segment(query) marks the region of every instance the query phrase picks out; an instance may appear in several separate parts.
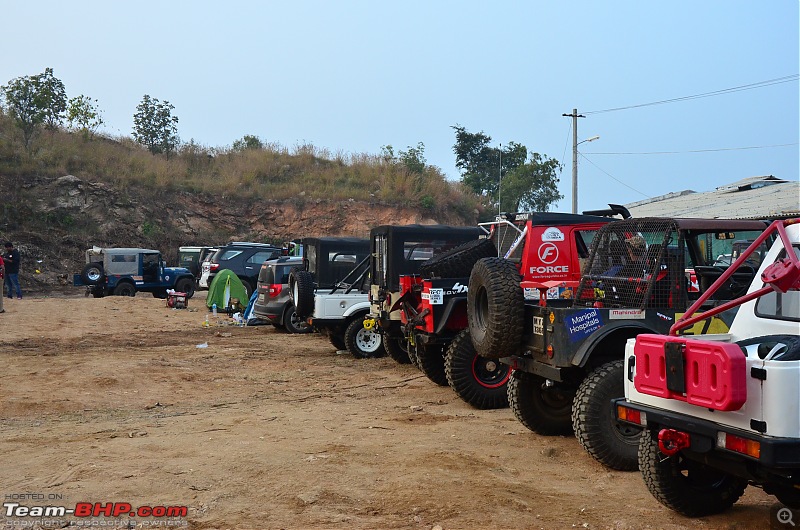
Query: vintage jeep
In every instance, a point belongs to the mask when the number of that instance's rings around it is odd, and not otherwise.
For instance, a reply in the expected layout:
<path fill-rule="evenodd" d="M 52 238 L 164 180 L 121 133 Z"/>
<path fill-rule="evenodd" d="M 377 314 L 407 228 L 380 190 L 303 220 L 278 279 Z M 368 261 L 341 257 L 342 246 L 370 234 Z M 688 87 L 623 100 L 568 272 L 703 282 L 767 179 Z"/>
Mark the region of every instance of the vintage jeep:
<path fill-rule="evenodd" d="M 497 358 L 514 369 L 508 385 L 509 403 L 519 422 L 538 434 L 564 434 L 573 431 L 586 452 L 605 465 L 617 470 L 636 470 L 640 430 L 614 420 L 610 399 L 623 396 L 622 379 L 625 341 L 642 333 L 664 333 L 708 287 L 709 281 L 725 273 L 724 268 L 710 265 L 719 254 L 728 251 L 735 240 L 753 239 L 762 234 L 768 223 L 756 220 L 665 218 L 631 218 L 606 224 L 593 238 L 588 261 L 572 301 L 528 300 L 524 294 L 529 289 L 544 289 L 549 282 L 522 280 L 517 265 L 512 259 L 486 258 L 476 263 L 470 278 L 468 300 L 469 330 L 477 352 L 488 358 Z M 735 271 L 707 304 L 721 303 L 746 290 L 756 272 L 752 267 Z M 697 334 L 727 330 L 733 315 L 727 312 L 683 332 Z M 689 268 L 699 278 L 700 292 L 689 290 Z"/>
<path fill-rule="evenodd" d="M 759 245 L 769 240 L 765 231 L 672 327 L 669 336 L 642 334 L 626 343 L 623 398 L 615 399 L 613 408 L 618 421 L 644 429 L 639 448 L 639 467 L 649 491 L 665 506 L 684 515 L 695 517 L 714 514 L 729 508 L 739 499 L 748 484 L 760 487 L 790 508 L 800 509 L 800 218 L 774 222 L 769 229 L 780 236 L 767 254 L 746 294 L 696 316 L 692 315 L 717 289 L 725 289 L 727 277 L 756 253 Z M 678 335 L 680 331 L 710 316 L 735 306 L 740 306 L 728 333 L 695 338 Z M 784 507 L 776 511 L 781 528 L 790 526 L 792 511 Z"/>
<path fill-rule="evenodd" d="M 480 224 L 487 237 L 471 241 L 433 258 L 421 266 L 419 275 L 401 275 L 402 307 L 402 320 L 413 360 L 434 383 L 450 386 L 466 402 L 479 409 L 508 407 L 507 384 L 510 374 L 509 366 L 477 354 L 473 347 L 467 326 L 467 295 L 470 272 L 477 261 L 483 258 L 519 254 L 522 279 L 550 282 L 551 287 L 541 294 L 538 290 L 528 290 L 527 297 L 569 300 L 580 282 L 582 265 L 587 261 L 592 238 L 599 228 L 612 221 L 614 215 L 631 216 L 623 207 L 613 205 L 610 209 L 580 215 L 564 213 L 530 212 L 498 215 L 495 221 Z"/>
<path fill-rule="evenodd" d="M 369 293 L 370 311 L 363 324 L 370 329 L 378 329 L 382 336 L 386 352 L 396 361 L 400 363 L 413 362 L 409 355 L 407 337 L 403 329 L 401 299 L 405 291 L 400 282 L 401 276 L 420 274 L 422 268 L 427 261 L 466 242 L 477 240 L 482 231 L 477 227 L 466 227 L 443 225 L 381 225 L 371 229 L 371 259 L 369 276 L 371 281 Z"/>
<path fill-rule="evenodd" d="M 298 317 L 306 320 L 312 329 L 328 337 L 332 345 L 338 350 L 348 350 L 355 358 L 362 358 L 382 356 L 384 352 L 380 335 L 376 331 L 364 329 L 363 320 L 369 309 L 366 272 L 369 259 L 369 243 L 368 239 L 341 237 L 302 238 L 303 266 L 289 274 L 290 295 Z"/>
<path fill-rule="evenodd" d="M 194 294 L 195 278 L 188 269 L 180 267 L 166 267 L 159 251 L 139 248 L 106 248 L 94 247 L 86 251 L 86 265 L 79 274 L 73 276 L 73 286 L 86 286 L 86 296 L 91 295 L 98 298 L 108 295 L 127 296 L 135 296 L 138 291 L 149 292 L 158 298 L 167 298 L 167 289 L 185 293 L 188 299 Z"/>

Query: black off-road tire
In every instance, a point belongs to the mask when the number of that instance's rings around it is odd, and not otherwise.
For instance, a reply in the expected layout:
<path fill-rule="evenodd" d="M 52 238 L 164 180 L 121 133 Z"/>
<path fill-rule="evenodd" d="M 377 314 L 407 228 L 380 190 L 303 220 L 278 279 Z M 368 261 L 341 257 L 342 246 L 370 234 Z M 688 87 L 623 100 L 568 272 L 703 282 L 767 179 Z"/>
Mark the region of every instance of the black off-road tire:
<path fill-rule="evenodd" d="M 122 282 L 117 285 L 113 290 L 113 295 L 118 296 L 125 296 L 132 297 L 136 295 L 136 289 L 134 285 L 128 282 Z"/>
<path fill-rule="evenodd" d="M 176 282 L 175 287 L 176 292 L 182 292 L 186 294 L 186 298 L 189 299 L 194 295 L 195 287 L 195 283 L 193 279 L 189 278 L 181 278 Z"/>
<path fill-rule="evenodd" d="M 297 334 L 303 334 L 311 332 L 311 328 L 305 320 L 300 318 L 297 314 L 293 304 L 288 304 L 284 312 L 283 319 L 283 326 L 288 333 Z"/>
<path fill-rule="evenodd" d="M 481 259 L 496 256 L 497 252 L 492 240 L 486 239 L 477 239 L 465 243 L 429 259 L 420 266 L 420 274 L 427 278 L 437 277 L 442 278 L 453 278 L 468 277 L 475 263 Z"/>
<path fill-rule="evenodd" d="M 447 386 L 448 382 L 445 372 L 444 346 L 440 344 L 424 345 L 418 343 L 415 345 L 416 351 L 416 355 L 420 369 L 431 381 L 440 386 Z"/>
<path fill-rule="evenodd" d="M 448 384 L 462 400 L 474 407 L 483 410 L 504 408 L 509 406 L 507 387 L 511 371 L 510 367 L 495 360 L 490 360 L 479 356 L 472 343 L 468 330 L 464 330 L 459 333 L 446 350 L 445 359 L 445 372 Z"/>
<path fill-rule="evenodd" d="M 102 290 L 93 290 L 92 289 L 91 294 L 93 298 L 102 298 L 106 295 L 106 291 L 104 289 Z"/>
<path fill-rule="evenodd" d="M 777 498 L 779 502 L 788 507 L 795 510 L 800 510 L 800 492 L 796 489 L 791 489 L 788 487 L 785 488 L 774 490 L 767 492 L 772 494 Z"/>
<path fill-rule="evenodd" d="M 743 494 L 748 481 L 724 473 L 696 461 L 687 459 L 680 453 L 668 457 L 661 452 L 654 434 L 647 432 L 640 439 L 638 461 L 645 484 L 651 493 L 660 503 L 673 510 L 688 517 L 700 517 L 720 513 L 731 507 Z"/>
<path fill-rule="evenodd" d="M 347 345 L 344 339 L 343 335 L 339 334 L 340 333 L 334 331 L 330 331 L 328 335 L 329 341 L 334 347 L 338 351 L 342 351 L 347 350 Z"/>
<path fill-rule="evenodd" d="M 408 341 L 404 338 L 396 339 L 398 338 L 389 338 L 385 335 L 383 335 L 383 343 L 385 350 L 389 356 L 399 364 L 408 364 L 412 362 L 408 351 Z"/>
<path fill-rule="evenodd" d="M 543 435 L 566 435 L 572 433 L 571 412 L 574 393 L 560 386 L 554 386 L 548 387 L 544 378 L 516 370 L 511 373 L 507 388 L 509 405 L 515 416 L 524 426 L 536 433 Z"/>
<path fill-rule="evenodd" d="M 155 298 L 161 299 L 165 299 L 167 298 L 167 294 L 166 289 L 158 289 L 153 291 L 152 292 L 152 296 Z"/>
<path fill-rule="evenodd" d="M 384 355 L 385 351 L 382 344 L 382 335 L 374 328 L 368 330 L 364 327 L 362 318 L 355 318 L 347 327 L 344 336 L 344 340 L 348 351 L 356 358 L 363 358 L 380 357 Z"/>
<path fill-rule="evenodd" d="M 489 359 L 496 359 L 515 354 L 520 347 L 524 315 L 524 296 L 520 284 L 521 277 L 514 263 L 503 258 L 483 258 L 475 264 L 470 275 L 467 305 L 469 329 L 472 341 L 478 354 Z"/>
<path fill-rule="evenodd" d="M 311 315 L 314 309 L 314 285 L 313 276 L 310 272 L 303 270 L 295 270 L 290 273 L 289 279 L 290 291 L 297 315 L 301 318 L 305 318 Z"/>
<path fill-rule="evenodd" d="M 81 271 L 80 276 L 85 285 L 96 285 L 101 282 L 104 276 L 104 271 L 102 263 L 98 262 L 93 262 L 86 265 Z"/>
<path fill-rule="evenodd" d="M 591 456 L 607 467 L 622 471 L 634 471 L 638 469 L 638 456 L 639 440 L 642 430 L 617 420 L 611 403 L 611 399 L 624 397 L 624 360 L 617 360 L 602 365 L 586 377 L 579 387 L 574 400 L 572 416 L 573 429 L 581 445 Z"/>

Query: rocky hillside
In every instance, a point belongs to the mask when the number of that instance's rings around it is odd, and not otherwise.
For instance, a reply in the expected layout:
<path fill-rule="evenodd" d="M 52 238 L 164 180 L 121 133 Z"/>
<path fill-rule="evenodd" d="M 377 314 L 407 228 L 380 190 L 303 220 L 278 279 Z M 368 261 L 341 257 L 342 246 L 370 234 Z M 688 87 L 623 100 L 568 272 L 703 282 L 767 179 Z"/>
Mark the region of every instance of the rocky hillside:
<path fill-rule="evenodd" d="M 160 249 L 170 263 L 174 263 L 178 247 L 184 245 L 214 245 L 233 240 L 265 241 L 279 243 L 304 236 L 368 236 L 370 227 L 385 224 L 431 224 L 474 225 L 477 221 L 477 211 L 467 218 L 454 212 L 432 219 L 429 212 L 372 202 L 311 200 L 302 195 L 283 202 L 244 200 L 223 196 L 207 196 L 185 192 L 168 193 L 130 186 L 122 188 L 103 182 L 93 182 L 67 175 L 56 178 L 44 177 L 24 180 L 0 176 L 0 188 L 5 199 L 2 209 L 8 221 L 0 226 L 0 239 L 13 241 L 22 254 L 21 280 L 24 290 L 42 292 L 63 289 L 71 284 L 73 274 L 83 266 L 85 248 L 93 246 L 136 246 Z"/>

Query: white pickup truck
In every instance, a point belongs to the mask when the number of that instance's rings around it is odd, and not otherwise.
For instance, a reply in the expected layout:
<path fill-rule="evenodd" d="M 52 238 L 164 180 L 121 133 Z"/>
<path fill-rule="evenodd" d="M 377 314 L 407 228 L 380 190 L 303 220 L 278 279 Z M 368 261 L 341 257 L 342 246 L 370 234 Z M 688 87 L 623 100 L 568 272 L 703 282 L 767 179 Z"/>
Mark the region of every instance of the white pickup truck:
<path fill-rule="evenodd" d="M 724 275 L 671 327 L 670 336 L 643 334 L 627 341 L 625 358 L 625 397 L 613 401 L 616 418 L 644 429 L 639 448 L 639 467 L 649 491 L 665 506 L 684 515 L 695 517 L 719 513 L 736 503 L 748 485 L 760 487 L 790 508 L 800 508 L 800 218 L 775 222 L 730 266 L 729 274 L 773 234 L 779 234 L 763 261 L 746 295 L 698 315 L 692 315 L 707 295 L 726 280 Z M 676 332 L 735 306 L 739 307 L 728 334 L 703 336 L 701 341 Z"/>

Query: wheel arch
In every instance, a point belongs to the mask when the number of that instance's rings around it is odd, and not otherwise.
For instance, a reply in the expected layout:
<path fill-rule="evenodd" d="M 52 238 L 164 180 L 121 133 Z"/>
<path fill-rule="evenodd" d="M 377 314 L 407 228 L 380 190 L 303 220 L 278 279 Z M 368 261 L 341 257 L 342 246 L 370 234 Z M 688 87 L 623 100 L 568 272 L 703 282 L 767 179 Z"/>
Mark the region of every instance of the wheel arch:
<path fill-rule="evenodd" d="M 620 322 L 607 325 L 591 335 L 589 339 L 577 350 L 573 360 L 573 364 L 580 367 L 593 369 L 607 362 L 618 359 L 623 359 L 627 340 L 643 333 L 658 333 L 657 331 L 643 323 Z"/>
<path fill-rule="evenodd" d="M 358 312 L 362 314 L 362 317 L 369 313 L 370 307 L 370 302 L 368 301 L 357 303 L 351 306 L 343 313 L 343 317 L 348 320 L 354 319 L 358 316 Z"/>

